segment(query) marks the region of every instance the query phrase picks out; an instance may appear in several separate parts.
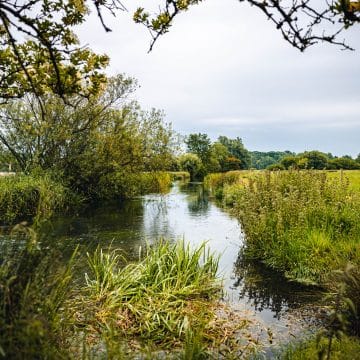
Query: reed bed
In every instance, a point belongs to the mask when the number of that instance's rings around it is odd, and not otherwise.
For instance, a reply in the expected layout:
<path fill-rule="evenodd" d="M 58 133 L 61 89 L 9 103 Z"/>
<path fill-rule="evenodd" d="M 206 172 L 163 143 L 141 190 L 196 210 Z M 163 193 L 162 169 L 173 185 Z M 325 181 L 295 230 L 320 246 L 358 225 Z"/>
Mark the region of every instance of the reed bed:
<path fill-rule="evenodd" d="M 306 171 L 289 171 L 291 172 L 262 173 L 251 179 L 247 186 L 230 185 L 224 189 L 225 194 L 233 192 L 234 208 L 240 219 L 246 236 L 246 252 L 248 256 L 261 260 L 271 267 L 281 271 L 288 277 L 301 282 L 324 285 L 328 281 L 331 271 L 344 267 L 348 262 L 352 262 L 356 266 L 360 266 L 359 242 L 360 238 L 360 202 L 359 193 L 349 190 L 348 182 L 335 179 L 328 179 L 326 172 Z"/>
<path fill-rule="evenodd" d="M 49 218 L 55 210 L 60 208 L 64 205 L 67 194 L 66 188 L 59 183 L 52 180 L 50 176 L 45 175 L 36 177 L 28 175 L 16 175 L 12 176 L 0 177 L 0 223 L 12 224 L 26 220 L 36 220 Z"/>

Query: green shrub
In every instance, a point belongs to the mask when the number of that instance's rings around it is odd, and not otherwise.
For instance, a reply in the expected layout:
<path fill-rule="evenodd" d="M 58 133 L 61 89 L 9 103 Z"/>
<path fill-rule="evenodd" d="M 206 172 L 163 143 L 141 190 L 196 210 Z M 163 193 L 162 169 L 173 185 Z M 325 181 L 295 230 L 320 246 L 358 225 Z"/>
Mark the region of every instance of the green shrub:
<path fill-rule="evenodd" d="M 57 208 L 58 209 L 64 205 L 68 194 L 65 187 L 59 183 L 52 180 L 49 175 L 43 174 L 42 176 L 20 175 L 8 176 L 0 178 L 0 222 L 9 224 L 25 220 L 40 219 L 49 218 Z"/>

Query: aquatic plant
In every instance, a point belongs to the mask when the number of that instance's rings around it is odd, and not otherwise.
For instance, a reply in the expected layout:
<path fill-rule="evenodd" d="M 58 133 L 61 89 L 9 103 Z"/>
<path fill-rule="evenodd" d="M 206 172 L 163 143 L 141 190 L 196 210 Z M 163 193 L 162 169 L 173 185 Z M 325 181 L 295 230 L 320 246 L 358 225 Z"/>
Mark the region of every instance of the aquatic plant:
<path fill-rule="evenodd" d="M 209 359 L 211 351 L 216 351 L 220 344 L 228 342 L 229 334 L 245 326 L 245 322 L 241 319 L 226 327 L 226 317 L 217 318 L 217 311 L 226 307 L 218 302 L 221 283 L 217 277 L 218 258 L 208 252 L 205 243 L 194 249 L 182 242 L 172 243 L 161 241 L 160 243 L 147 247 L 144 255 L 140 254 L 141 260 L 137 263 L 130 263 L 124 266 L 124 258 L 116 251 L 104 253 L 100 248 L 92 254 L 88 254 L 88 261 L 91 272 L 86 277 L 86 284 L 76 300 L 75 313 L 77 317 L 76 326 L 86 334 L 87 346 L 94 347 L 103 344 L 107 353 L 116 352 L 120 344 L 126 351 L 150 352 L 154 356 L 163 350 L 187 359 L 186 354 L 197 354 L 195 358 L 204 358 L 205 353 Z"/>

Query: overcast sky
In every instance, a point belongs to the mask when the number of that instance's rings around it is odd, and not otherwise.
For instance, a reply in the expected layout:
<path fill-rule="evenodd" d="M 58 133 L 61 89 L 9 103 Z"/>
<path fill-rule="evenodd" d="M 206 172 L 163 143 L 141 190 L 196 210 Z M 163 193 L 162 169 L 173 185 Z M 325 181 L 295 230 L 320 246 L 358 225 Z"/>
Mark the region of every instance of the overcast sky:
<path fill-rule="evenodd" d="M 338 155 L 349 154 L 355 157 L 360 151 L 360 26 L 344 33 L 350 44 L 358 51 L 342 51 L 335 46 L 319 45 L 301 53 L 283 40 L 280 33 L 258 10 L 236 0 L 208 0 L 178 17 L 170 32 L 159 39 L 151 53 L 147 53 L 150 42 L 150 35 L 144 27 L 132 23 L 131 11 L 139 1 L 128 1 L 129 13 L 120 14 L 116 19 L 108 18 L 108 23 L 113 30 L 109 35 L 104 32 L 98 20 L 94 17 L 78 32 L 82 41 L 98 52 L 106 53 L 112 58 L 108 73 L 113 74 L 123 72 L 137 78 L 141 87 L 135 95 L 144 108 L 156 107 L 165 111 L 167 121 L 172 123 L 174 129 L 184 135 L 195 132 L 207 133 L 214 140 L 220 135 L 231 137 L 240 136 L 248 150 L 268 151 L 273 150 L 289 150 L 297 152 L 316 149 Z"/>

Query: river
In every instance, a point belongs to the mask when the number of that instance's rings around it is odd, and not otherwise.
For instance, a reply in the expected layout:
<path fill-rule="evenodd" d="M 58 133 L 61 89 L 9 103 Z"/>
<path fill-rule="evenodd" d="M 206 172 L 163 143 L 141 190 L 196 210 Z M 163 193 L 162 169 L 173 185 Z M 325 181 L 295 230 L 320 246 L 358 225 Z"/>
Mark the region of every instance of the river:
<path fill-rule="evenodd" d="M 168 194 L 163 195 L 157 194 L 146 195 L 134 199 L 92 208 L 81 214 L 55 217 L 43 230 L 47 237 L 61 249 L 63 253 L 71 253 L 77 244 L 89 250 L 93 249 L 97 246 L 121 249 L 129 259 L 137 259 L 141 248 L 161 238 L 173 241 L 183 239 L 194 246 L 206 241 L 211 251 L 220 255 L 219 274 L 223 279 L 224 287 L 224 300 L 250 320 L 253 334 L 263 343 L 267 355 L 271 354 L 271 348 L 289 340 L 313 328 L 317 308 L 313 306 L 321 297 L 316 289 L 305 288 L 287 281 L 278 274 L 270 271 L 259 264 L 244 261 L 240 251 L 244 244 L 244 235 L 238 220 L 227 211 L 210 200 L 201 183 L 186 183 L 176 182 Z"/>

